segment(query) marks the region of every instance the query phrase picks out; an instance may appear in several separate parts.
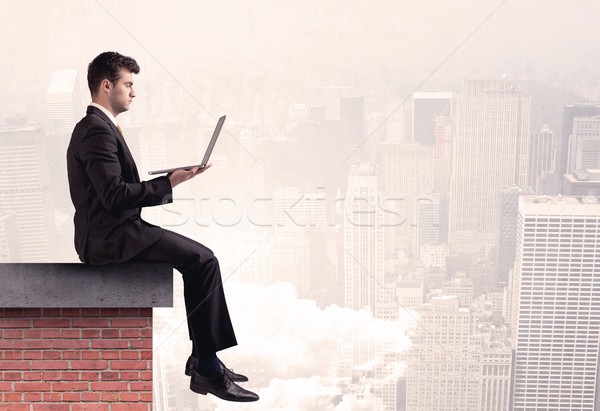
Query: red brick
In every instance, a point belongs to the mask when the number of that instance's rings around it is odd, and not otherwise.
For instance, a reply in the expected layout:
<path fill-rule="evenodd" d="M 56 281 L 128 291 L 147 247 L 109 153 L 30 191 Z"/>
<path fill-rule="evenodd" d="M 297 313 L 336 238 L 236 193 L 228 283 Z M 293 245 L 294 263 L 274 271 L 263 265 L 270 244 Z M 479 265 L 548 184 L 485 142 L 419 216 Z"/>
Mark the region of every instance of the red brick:
<path fill-rule="evenodd" d="M 20 340 L 14 342 L 15 349 L 24 349 L 22 350 L 34 349 L 38 350 L 43 349 L 51 349 L 51 342 L 48 340 Z"/>
<path fill-rule="evenodd" d="M 27 404 L 0 404 L 0 411 L 29 411 L 31 407 Z"/>
<path fill-rule="evenodd" d="M 23 313 L 24 316 L 29 317 L 37 317 L 41 316 L 41 309 L 39 308 L 24 308 Z"/>
<path fill-rule="evenodd" d="M 43 338 L 46 339 L 51 339 L 60 338 L 61 336 L 61 330 L 59 329 L 46 329 L 42 330 L 34 330 L 37 331 L 42 331 L 43 333 Z"/>
<path fill-rule="evenodd" d="M 153 345 L 152 340 L 132 340 L 130 344 L 131 348 L 151 349 L 153 348 Z"/>
<path fill-rule="evenodd" d="M 120 401 L 127 402 L 138 402 L 139 400 L 139 393 L 134 393 L 128 392 L 126 393 L 121 393 L 120 396 Z"/>
<path fill-rule="evenodd" d="M 152 338 L 153 336 L 153 334 L 152 329 L 145 328 L 138 331 L 140 331 L 140 337 L 143 338 Z"/>
<path fill-rule="evenodd" d="M 96 402 L 100 400 L 100 394 L 96 392 L 86 392 L 82 393 L 82 401 L 87 402 Z"/>
<path fill-rule="evenodd" d="M 151 381 L 153 377 L 153 375 L 152 371 L 144 371 L 140 372 L 140 380 L 149 381 Z"/>
<path fill-rule="evenodd" d="M 92 382 L 91 385 L 91 390 L 94 391 L 127 391 L 129 383 L 125 382 Z"/>
<path fill-rule="evenodd" d="M 104 370 L 107 368 L 108 362 L 106 361 L 72 361 L 71 364 L 71 369 L 76 370 L 76 369 L 87 370 Z"/>
<path fill-rule="evenodd" d="M 102 308 L 101 311 L 101 316 L 104 317 L 117 317 L 121 314 L 119 314 L 119 309 L 117 308 Z"/>
<path fill-rule="evenodd" d="M 31 392 L 50 391 L 51 387 L 51 384 L 47 382 L 14 382 L 14 391 L 19 392 Z"/>
<path fill-rule="evenodd" d="M 21 351 L 4 351 L 4 359 L 7 360 L 22 360 L 23 358 L 23 352 Z"/>
<path fill-rule="evenodd" d="M 63 331 L 62 329 L 61 337 L 65 339 L 76 339 L 81 337 L 81 334 L 79 329 L 64 329 Z"/>
<path fill-rule="evenodd" d="M 65 370 L 69 368 L 68 361 L 32 361 L 32 369 L 37 370 Z"/>
<path fill-rule="evenodd" d="M 12 340 L 0 340 L 0 349 L 12 349 L 14 345 L 14 341 Z"/>
<path fill-rule="evenodd" d="M 62 351 L 62 359 L 67 360 L 80 360 L 81 358 L 82 351 Z"/>
<path fill-rule="evenodd" d="M 101 400 L 104 401 L 111 402 L 115 402 L 119 401 L 119 394 L 116 392 L 102 392 L 101 395 Z"/>
<path fill-rule="evenodd" d="M 131 382 L 130 385 L 130 390 L 133 391 L 152 391 L 152 382 Z"/>
<path fill-rule="evenodd" d="M 110 360 L 119 359 L 120 357 L 120 351 L 102 351 L 101 354 L 101 358 L 105 360 Z"/>
<path fill-rule="evenodd" d="M 42 311 L 42 315 L 45 317 L 60 317 L 61 315 L 60 308 L 43 308 Z"/>
<path fill-rule="evenodd" d="M 129 403 L 125 404 L 115 404 L 111 407 L 111 411 L 151 411 L 151 405 L 149 404 L 137 403 Z"/>
<path fill-rule="evenodd" d="M 25 350 L 27 351 L 23 351 L 23 359 L 28 360 L 38 360 L 42 359 L 42 353 L 41 351 L 37 351 Z"/>
<path fill-rule="evenodd" d="M 53 349 L 85 349 L 89 348 L 89 340 L 53 340 L 52 345 Z"/>
<path fill-rule="evenodd" d="M 118 381 L 119 379 L 119 373 L 117 372 L 102 372 L 100 375 L 100 379 L 103 381 Z"/>
<path fill-rule="evenodd" d="M 65 391 L 89 391 L 89 383 L 85 382 L 53 382 L 52 385 L 52 391 L 58 392 Z"/>
<path fill-rule="evenodd" d="M 147 308 L 140 308 L 139 311 L 139 316 L 142 317 L 152 317 L 153 311 L 154 310 L 150 307 L 145 307 Z"/>
<path fill-rule="evenodd" d="M 100 315 L 100 309 L 98 308 L 83 308 L 81 314 L 82 317 L 99 317 Z"/>
<path fill-rule="evenodd" d="M 12 391 L 12 385 L 13 383 L 9 382 L 0 382 L 0 392 L 5 392 Z M 15 383 L 15 384 L 19 384 L 17 383 Z"/>
<path fill-rule="evenodd" d="M 24 310 L 21 308 L 6 308 L 2 316 L 5 317 L 22 317 L 23 315 Z"/>
<path fill-rule="evenodd" d="M 81 354 L 81 358 L 84 360 L 99 360 L 100 358 L 100 352 L 98 351 L 82 351 Z"/>
<path fill-rule="evenodd" d="M 140 358 L 143 359 L 151 360 L 153 358 L 152 356 L 153 352 L 150 350 L 143 350 L 141 351 L 140 352 Z"/>
<path fill-rule="evenodd" d="M 46 360 L 60 360 L 61 358 L 61 351 L 44 351 L 43 355 L 43 359 Z"/>
<path fill-rule="evenodd" d="M 22 393 L 8 392 L 6 393 L 4 393 L 4 401 L 7 402 L 18 402 L 22 401 Z"/>
<path fill-rule="evenodd" d="M 0 370 L 30 370 L 31 366 L 29 362 L 27 361 L 0 361 Z"/>
<path fill-rule="evenodd" d="M 42 373 L 40 372 L 24 372 L 23 375 L 23 380 L 26 381 L 41 381 L 42 377 Z"/>
<path fill-rule="evenodd" d="M 36 329 L 25 329 L 24 332 L 24 338 L 27 339 L 38 339 L 42 338 L 42 330 Z"/>
<path fill-rule="evenodd" d="M 22 380 L 22 376 L 23 377 L 21 372 L 4 372 L 3 379 L 5 381 L 18 381 Z"/>
<path fill-rule="evenodd" d="M 120 316 L 123 317 L 139 317 L 139 308 L 120 308 Z"/>
<path fill-rule="evenodd" d="M 42 393 L 23 393 L 23 400 L 26 402 L 41 402 L 42 400 Z"/>
<path fill-rule="evenodd" d="M 137 329 L 123 329 L 119 331 L 122 338 L 138 338 L 139 336 L 139 330 Z"/>
<path fill-rule="evenodd" d="M 139 360 L 140 358 L 139 351 L 130 350 L 126 350 L 121 352 L 121 359 L 124 360 Z"/>
<path fill-rule="evenodd" d="M 153 397 L 152 392 L 144 392 L 140 393 L 140 401 L 145 402 L 151 402 L 153 401 Z"/>
<path fill-rule="evenodd" d="M 23 330 L 19 329 L 8 329 L 4 330 L 4 338 L 7 339 L 22 339 L 23 337 Z"/>
<path fill-rule="evenodd" d="M 31 319 L 26 319 L 0 318 L 0 328 L 30 328 L 31 326 Z"/>
<path fill-rule="evenodd" d="M 66 392 L 62 394 L 62 400 L 65 402 L 80 402 L 81 400 L 81 393 L 73 392 Z"/>
<path fill-rule="evenodd" d="M 103 403 L 91 403 L 87 404 L 72 404 L 72 406 L 71 411 L 108 411 L 109 409 L 109 404 Z M 98 400 L 100 396 L 98 394 Z"/>
<path fill-rule="evenodd" d="M 61 376 L 61 372 L 44 372 L 42 377 L 44 381 L 58 381 L 62 380 Z"/>
<path fill-rule="evenodd" d="M 126 340 L 91 340 L 91 345 L 93 349 L 125 349 L 129 347 L 129 342 Z"/>
<path fill-rule="evenodd" d="M 118 329 L 103 329 L 102 332 L 102 338 L 119 338 L 120 336 L 120 330 Z"/>
<path fill-rule="evenodd" d="M 140 379 L 139 372 L 137 371 L 121 371 L 119 380 L 125 381 L 129 381 L 132 380 L 136 381 Z"/>
<path fill-rule="evenodd" d="M 58 318 L 42 318 L 40 319 L 34 319 L 33 324 L 34 328 L 65 328 L 70 326 L 70 320 L 66 319 Z"/>
<path fill-rule="evenodd" d="M 62 399 L 62 395 L 61 393 L 45 392 L 47 393 L 43 393 L 43 400 L 46 402 L 60 402 Z M 69 408 L 65 409 L 68 410 L 68 409 Z"/>
<path fill-rule="evenodd" d="M 66 317 L 80 317 L 81 315 L 81 309 L 79 308 L 62 308 L 61 315 L 61 316 Z"/>
<path fill-rule="evenodd" d="M 84 329 L 82 330 L 81 331 L 81 338 L 89 338 L 87 339 L 99 338 L 100 336 L 100 330 L 96 329 Z"/>
<path fill-rule="evenodd" d="M 116 360 L 111 362 L 111 368 L 115 370 L 125 369 L 128 370 L 134 370 L 147 369 L 147 361 L 120 361 Z"/>
<path fill-rule="evenodd" d="M 119 318 L 111 319 L 111 327 L 128 328 L 139 328 L 148 327 L 149 323 L 148 319 L 144 318 L 131 318 L 123 319 Z"/>
<path fill-rule="evenodd" d="M 99 328 L 108 327 L 108 319 L 100 318 L 84 318 L 80 319 L 72 319 L 72 327 L 87 328 Z"/>
<path fill-rule="evenodd" d="M 79 372 L 65 371 L 61 373 L 61 380 L 67 381 L 80 380 L 80 374 Z"/>
<path fill-rule="evenodd" d="M 98 381 L 99 379 L 99 372 L 91 372 L 87 371 L 89 372 L 81 372 L 80 380 L 83 381 Z"/>
<path fill-rule="evenodd" d="M 33 411 L 69 411 L 69 404 L 33 404 Z M 60 394 L 56 394 L 45 393 L 44 396 L 44 401 L 54 401 L 52 402 L 60 401 Z"/>

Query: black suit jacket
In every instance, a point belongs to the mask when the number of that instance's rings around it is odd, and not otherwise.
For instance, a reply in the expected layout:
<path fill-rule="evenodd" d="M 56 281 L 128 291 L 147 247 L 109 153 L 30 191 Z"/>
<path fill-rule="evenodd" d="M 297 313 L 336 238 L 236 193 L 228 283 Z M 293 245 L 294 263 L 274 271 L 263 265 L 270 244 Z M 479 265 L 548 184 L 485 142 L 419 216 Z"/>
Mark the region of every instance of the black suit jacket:
<path fill-rule="evenodd" d="M 121 134 L 109 118 L 98 108 L 89 105 L 86 115 L 74 128 L 67 152 L 67 167 L 71 198 L 75 208 L 75 247 L 81 261 L 96 264 L 127 261 L 162 237 L 163 230 L 142 220 L 140 216 L 141 207 L 164 204 L 172 201 L 172 188 L 169 179 L 164 176 L 148 181 L 141 182 L 134 160 Z"/>

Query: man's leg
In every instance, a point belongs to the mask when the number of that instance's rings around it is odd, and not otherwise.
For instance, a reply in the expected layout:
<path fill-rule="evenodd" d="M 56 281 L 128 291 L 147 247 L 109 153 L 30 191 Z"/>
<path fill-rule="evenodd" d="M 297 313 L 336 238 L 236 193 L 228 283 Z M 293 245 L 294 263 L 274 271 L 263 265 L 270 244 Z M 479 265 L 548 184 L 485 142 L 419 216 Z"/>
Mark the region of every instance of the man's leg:
<path fill-rule="evenodd" d="M 222 350 L 237 345 L 235 335 L 229 314 L 222 285 L 222 280 L 218 261 L 210 249 L 199 243 L 186 237 L 164 229 L 163 237 L 157 242 L 132 259 L 131 262 L 145 262 L 170 263 L 183 274 L 184 288 L 184 296 L 190 334 L 196 353 L 200 356 Z"/>

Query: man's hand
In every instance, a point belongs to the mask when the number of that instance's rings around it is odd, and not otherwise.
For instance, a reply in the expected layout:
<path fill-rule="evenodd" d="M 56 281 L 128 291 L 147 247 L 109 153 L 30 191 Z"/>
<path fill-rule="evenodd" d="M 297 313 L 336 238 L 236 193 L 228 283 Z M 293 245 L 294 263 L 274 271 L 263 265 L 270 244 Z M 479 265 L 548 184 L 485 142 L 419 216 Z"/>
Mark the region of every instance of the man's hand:
<path fill-rule="evenodd" d="M 178 170 L 168 174 L 167 176 L 171 182 L 171 186 L 174 187 L 185 181 L 189 180 L 202 173 L 212 166 L 212 164 L 208 164 L 203 168 L 195 167 L 189 170 Z"/>

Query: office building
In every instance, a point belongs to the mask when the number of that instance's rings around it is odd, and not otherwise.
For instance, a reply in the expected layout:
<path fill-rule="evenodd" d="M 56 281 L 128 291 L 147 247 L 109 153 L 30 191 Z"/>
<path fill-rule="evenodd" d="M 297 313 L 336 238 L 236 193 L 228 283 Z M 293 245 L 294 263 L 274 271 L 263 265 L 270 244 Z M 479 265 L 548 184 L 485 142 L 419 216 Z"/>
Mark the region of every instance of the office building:
<path fill-rule="evenodd" d="M 528 173 L 528 181 L 527 185 L 535 190 L 535 194 L 550 194 L 543 191 L 544 187 L 544 179 L 547 175 L 555 172 L 555 164 L 556 150 L 554 146 L 553 134 L 546 124 L 539 132 L 532 132 L 530 139 Z"/>
<path fill-rule="evenodd" d="M 454 144 L 449 209 L 449 242 L 451 250 L 456 253 L 474 254 L 478 252 L 489 253 L 495 245 L 495 234 L 498 224 L 498 212 L 500 191 L 501 187 L 526 185 L 529 138 L 530 108 L 530 95 L 524 89 L 517 87 L 507 80 L 464 80 L 457 112 L 457 126 Z"/>
<path fill-rule="evenodd" d="M 515 263 L 510 285 L 509 320 L 512 330 L 515 360 L 513 411 L 564 409 L 572 411 L 598 410 L 598 359 L 600 332 L 600 245 L 598 241 L 600 230 L 600 197 L 562 197 L 522 196 L 519 200 L 519 211 Z"/>
<path fill-rule="evenodd" d="M 426 145 L 436 145 L 436 117 L 441 116 L 453 116 L 452 92 L 414 92 L 412 102 L 412 140 L 410 141 Z"/>
<path fill-rule="evenodd" d="M 570 137 L 573 133 L 573 120 L 577 117 L 592 117 L 600 114 L 600 105 L 596 104 L 572 104 L 565 106 L 563 111 L 562 132 L 560 147 L 560 157 L 559 171 L 560 175 L 568 172 L 567 170 L 569 150 L 569 141 Z"/>

